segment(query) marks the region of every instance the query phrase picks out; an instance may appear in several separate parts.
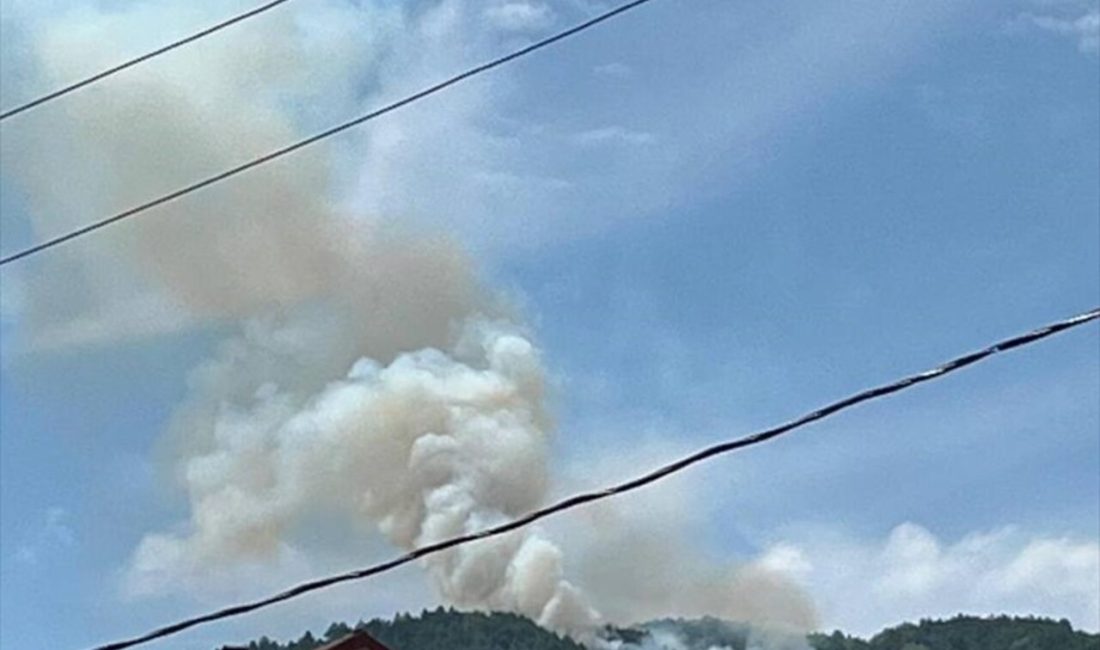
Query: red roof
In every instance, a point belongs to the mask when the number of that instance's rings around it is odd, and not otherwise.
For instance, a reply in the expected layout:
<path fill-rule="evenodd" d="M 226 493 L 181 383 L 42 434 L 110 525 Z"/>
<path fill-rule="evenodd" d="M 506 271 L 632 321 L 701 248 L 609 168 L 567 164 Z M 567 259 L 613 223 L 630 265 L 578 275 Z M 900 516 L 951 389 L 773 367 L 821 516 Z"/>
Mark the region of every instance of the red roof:
<path fill-rule="evenodd" d="M 390 650 L 386 646 L 374 639 L 364 631 L 358 631 L 341 639 L 328 644 L 316 650 Z M 247 648 L 239 648 L 227 646 L 222 650 L 247 650 Z"/>
<path fill-rule="evenodd" d="M 390 650 L 386 646 L 374 639 L 364 631 L 358 631 L 342 639 L 321 647 L 317 650 Z"/>

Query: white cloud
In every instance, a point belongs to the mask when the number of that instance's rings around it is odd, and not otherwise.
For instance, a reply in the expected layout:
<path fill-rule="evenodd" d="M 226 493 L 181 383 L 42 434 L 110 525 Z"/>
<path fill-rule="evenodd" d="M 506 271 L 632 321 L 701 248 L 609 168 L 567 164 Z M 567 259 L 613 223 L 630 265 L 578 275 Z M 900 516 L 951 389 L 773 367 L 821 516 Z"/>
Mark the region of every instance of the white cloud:
<path fill-rule="evenodd" d="M 774 572 L 785 574 L 797 580 L 805 580 L 813 572 L 813 565 L 802 550 L 796 546 L 788 543 L 779 543 L 770 547 L 760 556 L 756 562 L 759 566 Z"/>
<path fill-rule="evenodd" d="M 478 250 L 505 257 L 600 232 L 627 221 L 665 215 L 670 204 L 693 198 L 720 173 L 723 186 L 744 181 L 758 151 L 772 151 L 772 140 L 810 115 L 820 116 L 820 106 L 837 93 L 867 86 L 929 45 L 927 33 L 954 16 L 957 2 L 901 3 L 858 2 L 851 5 L 812 5 L 796 22 L 770 15 L 768 25 L 743 26 L 738 8 L 720 3 L 682 16 L 679 31 L 693 34 L 696 48 L 716 56 L 682 56 L 654 25 L 662 16 L 611 24 L 602 38 L 581 39 L 563 46 L 553 75 L 536 63 L 505 69 L 449 92 L 446 96 L 388 116 L 369 127 L 360 156 L 361 181 L 352 203 L 368 212 L 437 225 L 459 234 Z M 379 71 L 386 97 L 393 97 L 504 51 L 494 29 L 485 30 L 484 10 L 461 2 L 446 2 L 434 11 L 436 30 L 409 29 Z M 642 153 L 631 147 L 606 147 L 597 151 L 575 146 L 578 138 L 600 137 L 599 129 L 628 121 L 632 131 L 656 142 Z M 484 182 L 502 177 L 524 179 L 525 185 Z M 670 55 L 654 60 L 645 51 L 668 47 Z M 815 62 L 813 75 L 804 74 L 808 56 Z M 613 43 L 614 63 L 608 63 L 607 42 Z M 576 59 L 586 67 L 573 71 Z M 616 84 L 599 83 L 614 76 Z M 659 89 L 648 82 L 660 78 Z"/>
<path fill-rule="evenodd" d="M 58 507 L 50 507 L 42 516 L 40 520 L 30 532 L 23 543 L 18 546 L 15 556 L 19 562 L 28 565 L 37 565 L 44 556 L 73 547 L 77 540 L 75 532 L 69 521 L 69 514 L 65 509 Z"/>
<path fill-rule="evenodd" d="M 1023 14 L 1017 18 L 1017 26 L 1028 26 L 1076 41 L 1079 51 L 1083 53 L 1096 54 L 1100 51 L 1100 9 L 1093 8 L 1078 16 L 1064 16 Z"/>
<path fill-rule="evenodd" d="M 625 144 L 630 145 L 643 145 L 653 143 L 656 139 L 653 134 L 645 132 L 632 130 L 619 126 L 610 126 L 579 132 L 574 137 L 575 141 L 583 145 Z"/>
<path fill-rule="evenodd" d="M 634 71 L 632 67 L 622 62 L 610 62 L 610 63 L 598 65 L 593 68 L 593 73 L 598 76 L 624 79 L 633 75 Z"/>
<path fill-rule="evenodd" d="M 544 29 L 552 25 L 555 21 L 555 16 L 551 9 L 544 4 L 519 0 L 515 0 L 492 6 L 485 10 L 485 16 L 495 27 L 508 31 L 535 31 Z"/>
<path fill-rule="evenodd" d="M 898 622 L 926 617 L 946 617 L 958 614 L 1030 614 L 1069 619 L 1076 627 L 1096 630 L 1100 625 L 1100 542 L 1059 537 L 1029 536 L 1014 528 L 971 534 L 953 543 L 946 543 L 924 527 L 910 522 L 896 526 L 884 541 L 859 541 L 818 530 L 796 543 L 787 540 L 773 546 L 763 554 L 761 562 L 807 587 L 820 611 L 824 630 L 835 628 L 866 635 Z"/>

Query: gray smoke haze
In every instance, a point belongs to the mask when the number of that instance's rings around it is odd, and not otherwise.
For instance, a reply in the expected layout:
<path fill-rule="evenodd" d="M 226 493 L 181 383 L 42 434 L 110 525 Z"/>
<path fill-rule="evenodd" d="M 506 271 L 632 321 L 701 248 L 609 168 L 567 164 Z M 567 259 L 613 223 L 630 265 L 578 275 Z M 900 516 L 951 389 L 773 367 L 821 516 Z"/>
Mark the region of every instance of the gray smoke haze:
<path fill-rule="evenodd" d="M 363 215 L 340 202 L 342 179 L 330 166 L 355 159 L 344 152 L 317 147 L 61 249 L 33 267 L 25 319 L 38 348 L 60 348 L 213 324 L 233 331 L 209 358 L 190 371 L 189 392 L 167 432 L 168 471 L 188 501 L 188 517 L 170 530 L 151 532 L 137 545 L 123 582 L 130 596 L 153 596 L 192 588 L 239 564 L 271 561 L 297 551 L 296 531 L 320 512 L 355 523 L 365 539 L 378 532 L 399 549 L 408 549 L 501 522 L 543 504 L 551 483 L 548 446 L 552 425 L 546 406 L 545 371 L 533 338 L 499 294 L 483 285 L 470 259 L 448 238 L 396 227 L 383 215 Z M 378 60 L 423 39 L 425 61 L 433 60 L 432 37 L 470 3 L 448 0 L 408 16 L 387 3 L 356 5 L 332 0 L 284 11 L 109 82 L 29 116 L 5 142 L 4 170 L 19 182 L 40 239 L 125 208 L 300 137 L 317 115 L 301 113 L 321 98 L 352 111 L 351 80 L 372 79 Z M 686 569 L 664 563 L 676 539 L 638 538 L 627 529 L 597 530 L 591 556 L 574 561 L 590 590 L 586 594 L 567 578 L 563 551 L 537 531 L 454 550 L 423 562 L 441 598 L 461 607 L 516 611 L 556 630 L 589 633 L 607 614 L 616 618 L 693 612 L 808 627 L 813 611 L 793 586 L 758 566 L 716 570 L 702 563 Z M 202 11 L 153 5 L 108 13 L 87 7 L 55 19 L 27 40 L 38 75 L 28 85 L 46 89 L 120 58 L 105 42 L 128 41 L 151 23 L 204 24 Z"/>
<path fill-rule="evenodd" d="M 622 625 L 671 618 L 689 620 L 711 618 L 752 623 L 755 631 L 773 630 L 778 638 L 799 637 L 819 626 L 817 611 L 797 580 L 805 575 L 809 563 L 798 549 L 775 544 L 748 558 L 732 559 L 724 544 L 717 551 L 705 540 L 717 522 L 734 514 L 707 498 L 720 483 L 704 469 L 702 474 L 686 474 L 622 500 L 600 502 L 574 515 L 554 530 L 571 560 L 576 581 L 608 620 Z M 634 435 L 633 447 L 575 463 L 567 469 L 570 483 L 617 483 L 636 474 L 640 468 L 651 468 L 685 454 L 690 445 L 669 442 L 663 434 L 646 433 L 627 424 Z"/>
<path fill-rule="evenodd" d="M 310 102 L 319 92 L 347 108 L 338 84 L 370 62 L 373 39 L 335 30 L 328 46 L 340 50 L 316 76 L 308 64 L 319 56 L 318 32 L 342 18 L 372 21 L 374 11 L 355 11 L 343 2 L 326 2 L 319 9 L 322 17 L 304 21 L 291 12 L 274 12 L 254 29 L 240 29 L 229 38 L 212 38 L 188 49 L 185 56 L 166 56 L 20 118 L 19 128 L 5 131 L 4 171 L 19 182 L 37 239 L 49 237 L 129 207 L 270 150 L 302 135 L 291 105 Z M 330 294 L 333 286 L 405 272 L 452 274 L 451 253 L 444 250 L 439 262 L 424 270 L 411 258 L 432 259 L 438 252 L 421 245 L 398 251 L 342 214 L 332 202 L 333 181 L 326 150 L 319 147 L 208 190 L 81 241 L 79 246 L 60 248 L 36 269 L 26 315 L 41 347 L 59 346 L 175 329 L 198 321 L 234 319 Z M 123 58 L 114 44 L 145 45 L 142 34 L 157 23 L 184 26 L 208 22 L 210 11 L 153 4 L 110 13 L 86 6 L 50 19 L 29 36 L 35 92 L 58 85 Z M 451 287 L 427 280 L 415 297 L 391 298 L 422 309 L 445 310 L 467 300 L 460 272 Z M 355 265 L 376 264 L 380 254 L 407 258 L 380 274 L 357 272 Z"/>
<path fill-rule="evenodd" d="M 668 616 L 683 617 L 715 616 L 726 620 L 751 622 L 804 631 L 813 629 L 817 622 L 814 607 L 802 591 L 788 576 L 763 562 L 722 565 L 708 559 L 683 534 L 671 528 L 659 529 L 641 524 L 604 525 L 592 532 L 596 540 L 580 560 L 579 571 L 590 594 L 612 620 L 649 620 Z"/>

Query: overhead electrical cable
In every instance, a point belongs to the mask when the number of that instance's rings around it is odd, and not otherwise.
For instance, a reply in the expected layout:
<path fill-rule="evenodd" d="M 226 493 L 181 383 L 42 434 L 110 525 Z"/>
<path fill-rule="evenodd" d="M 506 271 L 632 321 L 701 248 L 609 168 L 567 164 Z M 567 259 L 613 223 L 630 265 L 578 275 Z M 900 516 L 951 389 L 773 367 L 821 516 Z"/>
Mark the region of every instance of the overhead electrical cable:
<path fill-rule="evenodd" d="M 651 1 L 647 0 L 633 0 L 601 14 L 593 18 L 518 50 L 475 67 L 376 110 L 338 125 L 232 168 L 132 208 L 35 245 L 0 259 L 0 266 L 5 265 L 69 241 L 136 215 L 247 171 L 427 97 L 470 78 L 486 72 L 572 36 Z"/>
<path fill-rule="evenodd" d="M 979 351 L 961 356 L 932 369 L 902 378 L 893 382 L 868 389 L 825 406 L 779 426 L 709 447 L 638 477 L 612 487 L 573 496 L 502 525 L 417 548 L 397 558 L 368 567 L 299 584 L 280 593 L 258 600 L 231 606 L 223 609 L 177 622 L 130 639 L 99 646 L 94 650 L 120 650 L 176 634 L 192 627 L 244 614 L 345 582 L 363 579 L 386 572 L 424 557 L 462 545 L 503 535 L 515 531 L 552 515 L 584 505 L 636 490 L 679 472 L 705 460 L 764 442 L 867 401 L 893 394 L 919 384 L 939 378 L 997 354 L 1034 343 L 1055 334 L 1100 318 L 1100 307 L 1085 313 L 1044 326 L 1025 334 L 997 342 Z"/>
<path fill-rule="evenodd" d="M 291 0 L 273 0 L 268 3 L 244 12 L 169 44 L 126 61 L 76 82 L 70 84 L 0 113 L 0 121 L 4 120 L 107 78 L 132 67 L 215 33 L 223 29 L 266 12 Z"/>

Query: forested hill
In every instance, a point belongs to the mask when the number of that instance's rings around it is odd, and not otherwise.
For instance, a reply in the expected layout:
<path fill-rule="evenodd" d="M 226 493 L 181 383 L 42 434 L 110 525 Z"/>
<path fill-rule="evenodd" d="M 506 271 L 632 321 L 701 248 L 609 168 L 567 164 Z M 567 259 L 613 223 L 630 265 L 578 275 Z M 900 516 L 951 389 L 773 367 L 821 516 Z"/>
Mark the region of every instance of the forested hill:
<path fill-rule="evenodd" d="M 982 618 L 960 616 L 946 621 L 922 621 L 918 624 L 908 623 L 884 630 L 868 641 L 847 637 L 838 632 L 828 636 L 817 635 L 810 637 L 811 645 L 816 650 L 1100 650 L 1100 635 L 1074 631 L 1069 622 L 1029 617 L 1004 617 Z"/>
<path fill-rule="evenodd" d="M 295 641 L 280 643 L 265 638 L 248 645 L 249 650 L 312 650 L 362 627 L 393 650 L 586 650 L 580 644 L 549 632 L 519 616 L 508 614 L 463 613 L 440 609 L 417 617 L 401 615 L 392 621 L 375 620 L 351 626 L 341 623 L 331 625 L 323 635 L 307 634 Z M 946 621 L 922 621 L 918 624 L 905 624 L 884 630 L 867 641 L 839 633 L 810 635 L 806 644 L 777 643 L 775 647 L 787 648 L 808 647 L 814 650 L 1100 650 L 1100 636 L 1073 630 L 1068 622 L 1037 618 L 981 618 L 960 616 Z M 758 647 L 772 647 L 748 626 L 708 619 L 695 621 L 663 620 L 632 628 L 607 630 L 610 646 L 627 650 L 642 648 L 646 650 L 745 650 Z"/>

